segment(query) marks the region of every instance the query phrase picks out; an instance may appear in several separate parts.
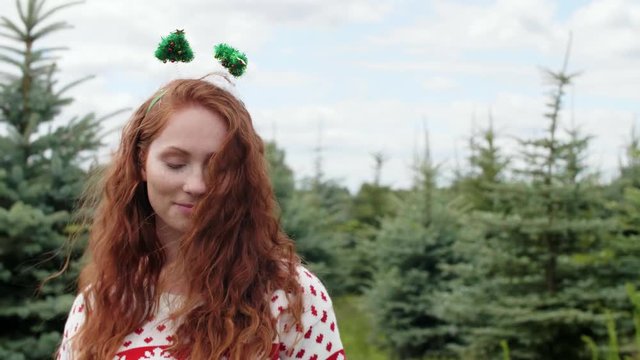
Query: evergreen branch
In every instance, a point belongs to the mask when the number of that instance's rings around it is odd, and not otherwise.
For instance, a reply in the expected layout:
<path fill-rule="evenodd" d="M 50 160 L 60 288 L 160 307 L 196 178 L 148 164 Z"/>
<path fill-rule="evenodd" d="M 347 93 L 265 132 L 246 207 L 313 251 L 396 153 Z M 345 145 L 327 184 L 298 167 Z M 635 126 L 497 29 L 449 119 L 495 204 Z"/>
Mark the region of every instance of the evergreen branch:
<path fill-rule="evenodd" d="M 95 78 L 95 76 L 94 75 L 90 75 L 85 77 L 84 77 L 74 81 L 66 85 L 55 94 L 56 96 L 60 96 L 68 90 L 82 83 L 91 79 Z"/>
<path fill-rule="evenodd" d="M 38 0 L 29 0 L 30 9 L 29 14 L 34 17 L 34 21 L 37 21 L 38 17 L 38 14 L 40 14 L 45 4 L 46 0 L 42 0 L 38 3 L 35 2 Z M 36 3 L 35 8 L 34 10 L 34 3 Z"/>
<path fill-rule="evenodd" d="M 45 52 L 58 51 L 64 51 L 69 50 L 69 47 L 65 46 L 57 46 L 59 47 L 54 47 L 42 48 L 34 51 L 34 53 L 41 52 Z"/>
<path fill-rule="evenodd" d="M 4 49 L 5 50 L 10 51 L 19 55 L 24 56 L 25 52 L 23 50 L 13 47 L 5 45 L 0 45 L 0 49 Z"/>
<path fill-rule="evenodd" d="M 6 116 L 4 117 L 8 117 L 10 112 L 10 109 L 6 106 L 2 105 L 1 107 L 0 105 L 0 111 Z"/>
<path fill-rule="evenodd" d="M 22 41 L 22 39 L 18 37 L 3 33 L 0 32 L 0 37 L 2 37 L 17 41 Z"/>
<path fill-rule="evenodd" d="M 1 16 L 0 19 L 4 21 L 4 23 L 0 23 L 0 27 L 1 26 L 10 30 L 17 34 L 18 36 L 17 40 L 21 40 L 26 38 L 26 34 L 21 31 L 18 26 L 5 16 Z"/>
<path fill-rule="evenodd" d="M 18 12 L 19 16 L 24 24 L 28 24 L 28 19 L 26 15 L 25 17 L 24 10 L 22 7 L 22 4 L 21 0 L 16 0 L 16 5 Z"/>
<path fill-rule="evenodd" d="M 0 61 L 15 65 L 16 66 L 22 69 L 23 65 L 23 64 L 16 60 L 8 56 L 0 54 Z"/>
<path fill-rule="evenodd" d="M 50 16 L 62 9 L 72 6 L 77 5 L 84 3 L 84 1 L 74 1 L 72 2 L 68 2 L 70 3 L 60 5 L 49 10 L 38 19 L 38 21 L 43 21 L 49 17 Z"/>
<path fill-rule="evenodd" d="M 67 23 L 63 21 L 60 21 L 47 26 L 43 28 L 34 34 L 32 35 L 32 39 L 35 40 L 40 38 L 50 33 L 61 30 L 65 29 L 69 29 L 73 28 L 72 26 Z"/>
<path fill-rule="evenodd" d="M 53 102 L 52 103 L 53 106 L 60 107 L 67 105 L 73 102 L 73 98 L 62 98 L 64 99 L 59 99 Z"/>
<path fill-rule="evenodd" d="M 32 57 L 31 62 L 33 64 L 39 62 L 47 62 L 47 64 L 50 64 L 55 62 L 61 59 L 61 57 L 59 56 L 42 56 L 42 54 L 36 54 L 38 55 Z"/>
<path fill-rule="evenodd" d="M 562 69 L 560 73 L 562 74 L 566 74 L 572 44 L 572 32 L 569 32 L 569 37 L 568 42 L 566 48 L 564 60 Z"/>
<path fill-rule="evenodd" d="M 49 74 L 54 66 L 55 65 L 49 64 L 48 65 L 44 65 L 32 68 L 31 71 L 35 76 L 37 76 Z"/>

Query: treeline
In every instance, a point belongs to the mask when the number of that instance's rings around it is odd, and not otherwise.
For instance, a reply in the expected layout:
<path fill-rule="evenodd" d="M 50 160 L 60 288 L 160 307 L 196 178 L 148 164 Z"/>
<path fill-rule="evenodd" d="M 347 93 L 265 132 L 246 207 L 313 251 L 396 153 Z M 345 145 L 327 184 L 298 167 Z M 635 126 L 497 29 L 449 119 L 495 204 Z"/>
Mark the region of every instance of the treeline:
<path fill-rule="evenodd" d="M 540 136 L 518 139 L 516 150 L 508 151 L 500 147 L 500 139 L 489 118 L 486 127 L 469 136 L 467 164 L 456 171 L 455 179 L 445 187 L 437 185 L 443 170 L 430 159 L 428 143 L 423 156 L 415 162 L 415 182 L 409 190 L 394 190 L 379 182 L 384 158 L 379 154 L 374 155 L 375 180 L 363 184 L 354 196 L 339 184 L 316 175 L 295 187 L 291 170 L 284 163 L 284 153 L 273 144 L 269 145 L 273 182 L 281 204 L 283 225 L 310 266 L 325 280 L 334 294 L 360 294 L 374 321 L 375 341 L 397 359 L 443 358 L 490 359 L 508 356 L 513 359 L 592 359 L 599 355 L 609 359 L 640 358 L 639 342 L 635 339 L 634 308 L 625 286 L 637 286 L 640 272 L 640 137 L 632 131 L 619 173 L 611 182 L 602 182 L 597 170 L 585 161 L 592 137 L 581 132 L 579 126 L 561 120 L 564 91 L 575 78 L 564 69 L 544 72 L 550 83 L 549 102 L 539 122 Z"/>
<path fill-rule="evenodd" d="M 398 359 L 437 358 L 489 359 L 500 357 L 508 350 L 512 359 L 583 359 L 598 353 L 614 360 L 626 356 L 638 358 L 640 339 L 634 340 L 640 317 L 633 309 L 640 301 L 634 291 L 640 271 L 640 138 L 634 132 L 629 138 L 626 155 L 616 178 L 605 184 L 585 160 L 591 138 L 561 121 L 562 98 L 573 77 L 564 70 L 547 73 L 553 85 L 547 112 L 540 122 L 541 137 L 520 139 L 517 151 L 505 151 L 491 125 L 469 137 L 469 157 L 450 185 L 437 186 L 442 169 L 431 161 L 428 146 L 415 164 L 415 184 L 408 190 L 392 189 L 379 181 L 384 170 L 384 155 L 374 155 L 375 176 L 353 195 L 341 184 L 318 174 L 297 184 L 282 151 L 273 143 L 267 145 L 273 185 L 280 204 L 282 224 L 312 269 L 324 279 L 334 296 L 356 294 L 373 318 L 373 341 Z M 54 58 L 58 48 L 40 46 L 42 39 L 68 25 L 50 19 L 69 4 L 47 7 L 43 0 L 20 0 L 16 20 L 0 18 L 2 37 L 15 40 L 14 45 L 0 46 L 0 59 L 10 70 L 0 73 L 0 324 L 0 359 L 49 359 L 58 342 L 72 298 L 83 243 L 80 236 L 67 273 L 35 293 L 36 286 L 65 263 L 65 251 L 60 251 L 67 238 L 83 231 L 73 220 L 74 207 L 88 174 L 85 165 L 102 145 L 101 119 L 94 114 L 59 120 L 63 109 L 74 100 L 66 92 L 86 79 L 60 85 Z"/>

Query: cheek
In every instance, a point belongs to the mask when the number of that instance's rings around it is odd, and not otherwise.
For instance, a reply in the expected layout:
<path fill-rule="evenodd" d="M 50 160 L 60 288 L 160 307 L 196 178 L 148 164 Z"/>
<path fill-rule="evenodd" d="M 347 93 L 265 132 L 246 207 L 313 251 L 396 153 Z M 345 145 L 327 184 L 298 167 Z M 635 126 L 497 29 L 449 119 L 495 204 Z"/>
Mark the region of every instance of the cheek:
<path fill-rule="evenodd" d="M 167 169 L 163 164 L 153 161 L 149 161 L 145 167 L 147 186 L 150 199 L 160 196 L 169 195 L 181 189 L 181 184 L 180 175 Z"/>

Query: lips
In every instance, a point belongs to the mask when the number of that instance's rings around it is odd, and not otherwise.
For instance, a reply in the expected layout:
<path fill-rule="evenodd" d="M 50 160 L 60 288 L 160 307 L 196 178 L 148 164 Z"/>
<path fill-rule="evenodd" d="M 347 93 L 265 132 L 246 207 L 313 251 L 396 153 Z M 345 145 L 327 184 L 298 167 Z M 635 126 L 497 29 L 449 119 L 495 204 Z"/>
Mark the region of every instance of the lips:
<path fill-rule="evenodd" d="M 175 204 L 180 211 L 186 214 L 190 214 L 192 212 L 194 205 L 192 204 L 175 203 Z"/>
<path fill-rule="evenodd" d="M 176 205 L 187 208 L 191 208 L 195 205 L 191 204 L 179 203 L 175 203 Z"/>

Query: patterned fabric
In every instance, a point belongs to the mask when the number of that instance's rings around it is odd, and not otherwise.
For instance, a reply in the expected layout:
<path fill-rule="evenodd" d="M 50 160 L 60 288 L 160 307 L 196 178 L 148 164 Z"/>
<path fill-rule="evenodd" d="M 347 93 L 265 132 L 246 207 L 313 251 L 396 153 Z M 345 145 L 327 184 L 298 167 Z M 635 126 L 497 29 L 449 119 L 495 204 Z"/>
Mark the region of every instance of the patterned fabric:
<path fill-rule="evenodd" d="M 303 290 L 303 302 L 302 327 L 293 328 L 291 315 L 285 314 L 278 316 L 288 308 L 288 300 L 285 292 L 281 290 L 275 291 L 270 300 L 273 317 L 278 317 L 277 330 L 278 335 L 274 341 L 271 359 L 276 360 L 300 359 L 309 360 L 344 360 L 345 356 L 339 333 L 331 300 L 325 288 L 319 279 L 303 267 L 298 267 L 298 278 Z M 180 304 L 181 296 L 173 294 L 166 293 L 161 295 L 159 310 L 152 319 L 126 337 L 113 360 L 186 360 L 175 357 L 166 350 L 172 343 L 174 332 L 179 325 L 170 320 L 170 315 Z M 61 345 L 57 354 L 58 360 L 74 360 L 71 345 L 74 336 L 85 319 L 83 295 L 77 295 L 66 324 Z"/>

